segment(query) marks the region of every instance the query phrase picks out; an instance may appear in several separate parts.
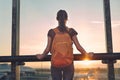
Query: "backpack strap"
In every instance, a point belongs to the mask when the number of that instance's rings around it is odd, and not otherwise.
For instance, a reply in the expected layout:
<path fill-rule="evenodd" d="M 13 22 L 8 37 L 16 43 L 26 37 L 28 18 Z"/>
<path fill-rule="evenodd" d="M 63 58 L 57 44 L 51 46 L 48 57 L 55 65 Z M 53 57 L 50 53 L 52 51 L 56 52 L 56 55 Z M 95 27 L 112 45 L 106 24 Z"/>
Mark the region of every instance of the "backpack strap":
<path fill-rule="evenodd" d="M 53 29 L 53 30 L 55 34 L 59 32 L 60 32 L 58 28 L 57 27 Z M 71 35 L 69 34 L 71 33 L 69 33 L 71 29 L 72 28 L 68 28 L 67 26 L 67 30 L 68 32 L 67 32 L 71 38 L 72 39 Z M 54 36 L 55 36 L 55 35 L 54 34 Z M 53 38 L 54 40 L 54 37 Z"/>
<path fill-rule="evenodd" d="M 53 30 L 55 33 L 55 34 L 59 32 L 60 32 L 58 28 L 54 28 Z"/>

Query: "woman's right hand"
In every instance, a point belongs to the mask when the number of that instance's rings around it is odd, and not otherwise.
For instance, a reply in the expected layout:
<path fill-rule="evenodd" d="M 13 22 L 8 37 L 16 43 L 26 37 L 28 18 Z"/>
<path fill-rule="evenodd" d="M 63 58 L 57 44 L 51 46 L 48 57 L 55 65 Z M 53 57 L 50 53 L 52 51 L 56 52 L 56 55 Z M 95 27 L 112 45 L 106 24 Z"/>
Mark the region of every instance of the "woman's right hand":
<path fill-rule="evenodd" d="M 37 59 L 43 59 L 44 57 L 44 55 L 42 54 L 36 54 Z"/>
<path fill-rule="evenodd" d="M 94 56 L 94 52 L 88 52 L 90 53 L 86 53 L 86 57 L 91 58 Z"/>

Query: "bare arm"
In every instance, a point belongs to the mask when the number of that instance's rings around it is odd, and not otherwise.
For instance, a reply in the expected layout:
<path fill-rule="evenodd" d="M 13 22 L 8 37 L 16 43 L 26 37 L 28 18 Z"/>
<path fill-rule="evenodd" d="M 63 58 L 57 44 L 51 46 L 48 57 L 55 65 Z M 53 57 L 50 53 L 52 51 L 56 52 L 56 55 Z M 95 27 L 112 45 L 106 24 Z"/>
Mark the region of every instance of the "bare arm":
<path fill-rule="evenodd" d="M 48 42 L 46 48 L 43 53 L 44 55 L 45 53 L 45 55 L 49 53 L 51 45 L 52 40 L 51 37 L 48 37 Z"/>
<path fill-rule="evenodd" d="M 80 44 L 78 40 L 76 35 L 75 34 L 72 38 L 73 41 L 77 49 L 77 50 L 81 52 L 81 54 L 86 54 L 87 53 L 84 49 Z"/>
<path fill-rule="evenodd" d="M 47 45 L 43 53 L 42 54 L 38 54 L 36 55 L 38 59 L 41 59 L 45 57 L 45 55 L 47 55 L 49 53 L 52 41 L 51 37 L 48 36 L 48 40 Z"/>

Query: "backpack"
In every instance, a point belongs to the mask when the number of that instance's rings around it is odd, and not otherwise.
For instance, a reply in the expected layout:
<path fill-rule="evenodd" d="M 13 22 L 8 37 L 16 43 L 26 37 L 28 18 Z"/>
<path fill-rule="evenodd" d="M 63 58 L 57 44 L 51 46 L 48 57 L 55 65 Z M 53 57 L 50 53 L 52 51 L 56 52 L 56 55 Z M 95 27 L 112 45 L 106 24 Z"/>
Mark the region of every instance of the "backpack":
<path fill-rule="evenodd" d="M 55 27 L 55 29 L 52 30 L 55 32 L 55 35 L 53 39 L 51 50 L 52 57 L 51 58 L 51 65 L 55 67 L 64 67 L 70 65 L 73 61 L 73 51 L 72 44 L 72 40 L 69 34 L 70 33 L 65 32 L 65 33 L 60 32 L 57 27 L 56 29 Z M 69 31 L 69 28 L 68 29 Z"/>

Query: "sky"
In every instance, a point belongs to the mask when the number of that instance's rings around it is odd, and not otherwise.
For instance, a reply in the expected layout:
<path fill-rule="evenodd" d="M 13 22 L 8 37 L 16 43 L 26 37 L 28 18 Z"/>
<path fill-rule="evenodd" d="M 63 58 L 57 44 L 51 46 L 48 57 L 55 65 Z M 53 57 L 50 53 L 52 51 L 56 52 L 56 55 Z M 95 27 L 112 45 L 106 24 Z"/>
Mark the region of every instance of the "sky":
<path fill-rule="evenodd" d="M 68 19 L 67 26 L 70 27 L 74 28 L 78 33 L 77 37 L 78 37 L 80 43 L 84 48 L 87 52 L 101 53 L 105 53 L 106 51 L 105 31 L 104 20 L 103 0 L 56 0 L 20 0 L 20 55 L 34 55 L 39 53 L 41 54 L 44 50 L 46 46 L 47 42 L 47 32 L 52 28 L 54 28 L 58 26 L 58 24 L 56 20 L 56 14 L 58 10 L 62 9 L 67 11 L 68 15 Z M 12 23 L 11 25 L 12 17 L 12 0 L 0 0 L 0 47 L 0 55 L 11 55 L 11 33 Z M 111 10 L 111 17 L 112 29 L 113 49 L 114 52 L 120 52 L 120 36 L 119 38 L 120 30 L 120 7 L 119 9 L 120 4 L 120 0 L 110 0 Z M 79 53 L 73 44 L 74 50 L 74 54 Z"/>

